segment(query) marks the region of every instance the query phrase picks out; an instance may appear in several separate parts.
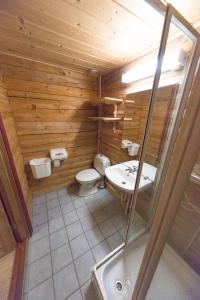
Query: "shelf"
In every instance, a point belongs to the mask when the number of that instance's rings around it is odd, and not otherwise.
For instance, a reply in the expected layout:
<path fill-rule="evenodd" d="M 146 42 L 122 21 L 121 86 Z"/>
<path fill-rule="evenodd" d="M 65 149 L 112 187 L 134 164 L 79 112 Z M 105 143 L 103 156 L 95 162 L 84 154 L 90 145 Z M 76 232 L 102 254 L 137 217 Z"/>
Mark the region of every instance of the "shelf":
<path fill-rule="evenodd" d="M 91 104 L 96 105 L 104 104 L 111 105 L 109 104 L 114 105 L 115 105 L 119 104 L 123 102 L 123 99 L 116 98 L 106 97 L 102 97 L 102 98 L 95 100 L 97 101 L 92 101 Z"/>
<path fill-rule="evenodd" d="M 103 120 L 101 121 L 108 122 L 114 122 L 119 121 L 122 119 L 119 117 L 87 117 L 90 119 L 94 121 Z"/>
<path fill-rule="evenodd" d="M 122 121 L 124 120 L 125 121 L 132 121 L 132 118 L 125 118 L 123 119 L 119 117 L 88 117 L 88 119 L 90 119 L 94 121 L 103 120 L 105 122 L 110 122 L 123 120 Z"/>
<path fill-rule="evenodd" d="M 125 102 L 128 103 L 135 103 L 135 101 L 133 100 L 126 99 Z"/>
<path fill-rule="evenodd" d="M 102 104 L 113 105 L 115 106 L 122 103 L 124 101 L 126 102 L 124 103 L 136 103 L 134 102 L 136 101 L 127 99 L 125 100 L 119 98 L 103 97 L 102 98 L 89 102 L 93 105 L 98 105 Z"/>
<path fill-rule="evenodd" d="M 113 104 L 114 105 L 119 104 L 123 102 L 123 99 L 115 98 L 108 97 L 104 97 L 100 99 L 100 103 L 107 104 Z"/>

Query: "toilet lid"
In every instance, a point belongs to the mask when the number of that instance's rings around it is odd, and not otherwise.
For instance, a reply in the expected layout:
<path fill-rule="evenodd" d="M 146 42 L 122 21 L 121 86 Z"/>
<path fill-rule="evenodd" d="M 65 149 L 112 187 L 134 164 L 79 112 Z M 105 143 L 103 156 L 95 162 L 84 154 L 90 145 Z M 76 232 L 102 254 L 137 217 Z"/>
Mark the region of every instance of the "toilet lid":
<path fill-rule="evenodd" d="M 80 171 L 76 176 L 77 180 L 81 181 L 85 181 L 88 182 L 93 181 L 99 179 L 100 179 L 101 176 L 100 175 L 95 169 L 85 169 L 87 170 Z"/>

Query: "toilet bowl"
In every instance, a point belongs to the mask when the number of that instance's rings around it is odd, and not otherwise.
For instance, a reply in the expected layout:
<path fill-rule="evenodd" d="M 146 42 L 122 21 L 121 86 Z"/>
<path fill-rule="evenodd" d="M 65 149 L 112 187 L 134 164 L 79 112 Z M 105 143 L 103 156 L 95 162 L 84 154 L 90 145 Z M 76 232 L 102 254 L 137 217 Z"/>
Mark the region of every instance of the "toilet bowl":
<path fill-rule="evenodd" d="M 105 156 L 101 154 L 97 154 L 95 157 L 94 162 L 94 168 L 86 169 L 79 172 L 76 176 L 76 180 L 79 182 L 80 186 L 78 193 L 79 196 L 86 196 L 97 193 L 98 192 L 98 188 L 101 182 L 104 175 L 105 175 L 105 171 L 106 167 L 110 166 L 110 160 Z"/>

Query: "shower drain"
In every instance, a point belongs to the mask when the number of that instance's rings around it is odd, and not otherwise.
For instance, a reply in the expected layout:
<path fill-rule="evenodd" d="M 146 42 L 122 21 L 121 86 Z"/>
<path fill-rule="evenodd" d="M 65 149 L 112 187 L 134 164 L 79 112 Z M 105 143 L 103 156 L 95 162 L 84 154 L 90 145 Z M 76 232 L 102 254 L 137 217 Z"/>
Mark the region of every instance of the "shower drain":
<path fill-rule="evenodd" d="M 116 284 L 116 288 L 118 292 L 122 292 L 123 288 L 122 282 L 121 281 L 117 281 Z"/>

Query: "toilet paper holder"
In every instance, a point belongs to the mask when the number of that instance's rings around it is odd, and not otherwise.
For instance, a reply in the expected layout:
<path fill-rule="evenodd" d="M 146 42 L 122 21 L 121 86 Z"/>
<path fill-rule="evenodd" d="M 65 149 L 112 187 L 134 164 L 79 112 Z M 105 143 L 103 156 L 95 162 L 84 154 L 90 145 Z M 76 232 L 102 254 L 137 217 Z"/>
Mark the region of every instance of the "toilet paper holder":
<path fill-rule="evenodd" d="M 54 167 L 59 167 L 62 160 L 66 160 L 68 158 L 68 154 L 66 149 L 64 148 L 59 148 L 55 149 L 51 149 L 50 151 L 50 155 L 51 159 L 53 162 Z"/>
<path fill-rule="evenodd" d="M 137 156 L 137 155 L 139 151 L 140 145 L 129 140 L 122 140 L 121 147 L 123 149 L 127 149 L 128 151 L 129 156 Z"/>

